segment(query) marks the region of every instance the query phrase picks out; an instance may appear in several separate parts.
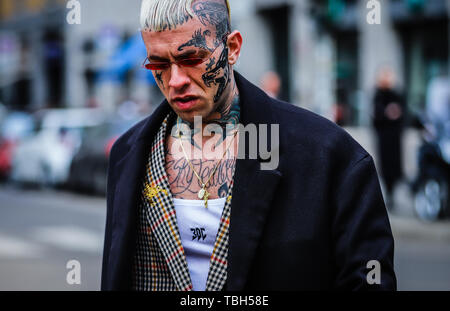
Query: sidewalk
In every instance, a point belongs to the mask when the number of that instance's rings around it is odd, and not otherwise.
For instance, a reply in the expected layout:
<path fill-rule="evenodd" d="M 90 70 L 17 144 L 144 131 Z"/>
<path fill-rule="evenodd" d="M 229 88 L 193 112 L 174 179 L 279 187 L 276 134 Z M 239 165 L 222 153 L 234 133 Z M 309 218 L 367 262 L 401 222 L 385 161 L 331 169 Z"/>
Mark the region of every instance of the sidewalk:
<path fill-rule="evenodd" d="M 395 240 L 400 239 L 406 239 L 426 241 L 444 242 L 448 242 L 450 248 L 450 221 L 428 222 L 420 221 L 419 219 L 410 217 L 400 216 L 390 214 L 389 216 L 394 237 Z"/>

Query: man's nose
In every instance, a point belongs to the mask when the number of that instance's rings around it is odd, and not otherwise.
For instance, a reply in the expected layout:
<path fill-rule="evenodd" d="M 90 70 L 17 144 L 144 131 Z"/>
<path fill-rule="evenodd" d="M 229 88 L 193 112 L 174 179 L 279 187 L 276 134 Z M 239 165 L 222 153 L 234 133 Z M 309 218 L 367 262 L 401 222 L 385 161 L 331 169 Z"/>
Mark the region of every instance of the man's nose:
<path fill-rule="evenodd" d="M 189 84 L 190 80 L 185 71 L 181 67 L 176 64 L 171 64 L 171 70 L 170 74 L 171 74 L 169 82 L 169 87 L 171 87 L 177 89 L 181 88 Z"/>

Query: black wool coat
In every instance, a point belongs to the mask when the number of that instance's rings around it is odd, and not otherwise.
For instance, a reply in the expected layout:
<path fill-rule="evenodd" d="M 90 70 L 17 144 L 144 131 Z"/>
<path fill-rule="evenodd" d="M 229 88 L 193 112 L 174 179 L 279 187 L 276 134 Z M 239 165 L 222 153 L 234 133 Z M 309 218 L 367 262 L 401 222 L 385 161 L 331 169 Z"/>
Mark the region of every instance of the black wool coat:
<path fill-rule="evenodd" d="M 262 159 L 237 159 L 231 207 L 231 213 L 226 290 L 396 290 L 396 279 L 393 267 L 394 242 L 373 159 L 354 139 L 341 128 L 328 120 L 307 110 L 271 98 L 236 72 L 235 74 L 241 100 L 241 121 L 242 125 L 279 124 L 279 166 L 272 170 L 261 170 Z M 130 290 L 132 283 L 132 268 L 137 234 L 139 193 L 143 178 L 150 145 L 162 122 L 171 109 L 165 100 L 151 116 L 140 122 L 119 138 L 112 148 L 109 167 L 107 197 L 107 213 L 102 274 L 102 290 Z M 373 278 L 378 271 L 380 284 L 366 281 Z M 374 260 L 380 264 L 376 267 L 368 264 Z"/>

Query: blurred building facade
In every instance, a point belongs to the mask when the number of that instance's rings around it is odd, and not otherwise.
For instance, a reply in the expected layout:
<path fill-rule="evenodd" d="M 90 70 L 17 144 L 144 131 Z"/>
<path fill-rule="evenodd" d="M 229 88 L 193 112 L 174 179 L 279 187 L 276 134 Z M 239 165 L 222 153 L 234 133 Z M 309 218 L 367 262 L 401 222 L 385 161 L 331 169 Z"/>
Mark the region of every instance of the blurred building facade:
<path fill-rule="evenodd" d="M 282 98 L 321 114 L 343 125 L 369 125 L 372 109 L 372 99 L 378 70 L 384 66 L 390 66 L 397 75 L 397 87 L 404 92 L 408 105 L 408 110 L 416 112 L 424 107 L 426 94 L 426 88 L 430 80 L 439 70 L 450 71 L 449 52 L 450 0 L 379 0 L 380 24 L 372 24 L 368 22 L 368 16 L 374 7 L 368 7 L 370 0 L 251 0 L 245 1 L 233 0 L 231 5 L 235 26 L 243 32 L 245 41 L 239 67 L 254 83 L 266 71 L 273 70 L 280 74 L 283 83 Z"/>
<path fill-rule="evenodd" d="M 144 45 L 137 47 L 144 56 L 134 62 L 129 61 L 125 64 L 111 63 L 115 56 L 138 32 L 140 1 L 105 0 L 0 0 L 0 99 L 8 108 L 17 109 L 34 110 L 45 107 L 66 107 L 101 106 L 110 110 L 127 100 L 131 100 L 149 103 L 155 95 L 152 80 L 148 73 L 138 70 L 138 62 L 142 62 L 145 57 Z M 75 8 L 72 3 L 79 3 L 80 23 L 70 23 L 68 15 Z"/>
<path fill-rule="evenodd" d="M 64 21 L 65 13 L 63 7 L 63 1 L 15 0 L 0 0 L 0 7 L 0 61 L 1 65 L 0 76 L 0 100 L 6 103 L 8 107 L 16 109 L 24 109 L 47 102 L 52 106 L 59 106 L 63 104 L 64 88 L 63 82 L 64 68 Z"/>
<path fill-rule="evenodd" d="M 367 15 L 370 10 L 366 5 L 371 1 L 328 1 L 328 9 L 331 4 L 342 9 L 329 14 L 324 24 L 335 40 L 337 53 L 336 79 L 338 86 L 338 93 L 346 94 L 348 110 L 351 124 L 368 124 L 372 109 L 371 105 L 377 73 L 382 67 L 389 67 L 396 73 L 398 90 L 403 93 L 406 100 L 409 113 L 416 113 L 424 108 L 427 86 L 433 77 L 440 71 L 449 72 L 449 23 L 450 1 L 444 0 L 399 0 L 379 1 L 381 16 L 380 24 L 370 24 L 367 20 Z M 343 100 L 338 97 L 337 101 Z"/>
<path fill-rule="evenodd" d="M 437 68 L 449 68 L 449 27 L 450 5 L 448 0 L 380 0 L 381 24 L 371 24 L 367 22 L 369 0 L 230 0 L 232 12 L 232 25 L 244 34 L 244 46 L 236 69 L 257 85 L 265 72 L 274 71 L 281 77 L 282 85 L 279 97 L 330 118 L 343 125 L 368 125 L 370 121 L 371 105 L 377 70 L 382 66 L 390 66 L 397 74 L 399 88 L 405 92 L 409 109 L 415 111 L 423 106 L 428 82 Z M 16 107 L 73 106 L 99 105 L 111 109 L 128 99 L 155 105 L 162 99 L 148 76 L 138 69 L 139 63 L 120 62 L 121 57 L 141 55 L 129 52 L 139 29 L 140 0 L 79 0 L 81 11 L 81 24 L 67 23 L 68 0 L 0 0 L 0 64 L 0 101 Z"/>

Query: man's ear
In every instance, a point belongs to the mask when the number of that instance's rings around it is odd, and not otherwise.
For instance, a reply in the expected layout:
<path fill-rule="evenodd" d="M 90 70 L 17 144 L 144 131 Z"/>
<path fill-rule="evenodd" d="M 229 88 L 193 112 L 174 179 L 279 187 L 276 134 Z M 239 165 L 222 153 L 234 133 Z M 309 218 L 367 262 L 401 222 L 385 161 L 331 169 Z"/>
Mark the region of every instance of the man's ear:
<path fill-rule="evenodd" d="M 228 36 L 227 45 L 229 51 L 228 56 L 228 61 L 230 65 L 234 65 L 237 61 L 240 55 L 243 39 L 241 33 L 238 31 L 234 31 Z"/>

